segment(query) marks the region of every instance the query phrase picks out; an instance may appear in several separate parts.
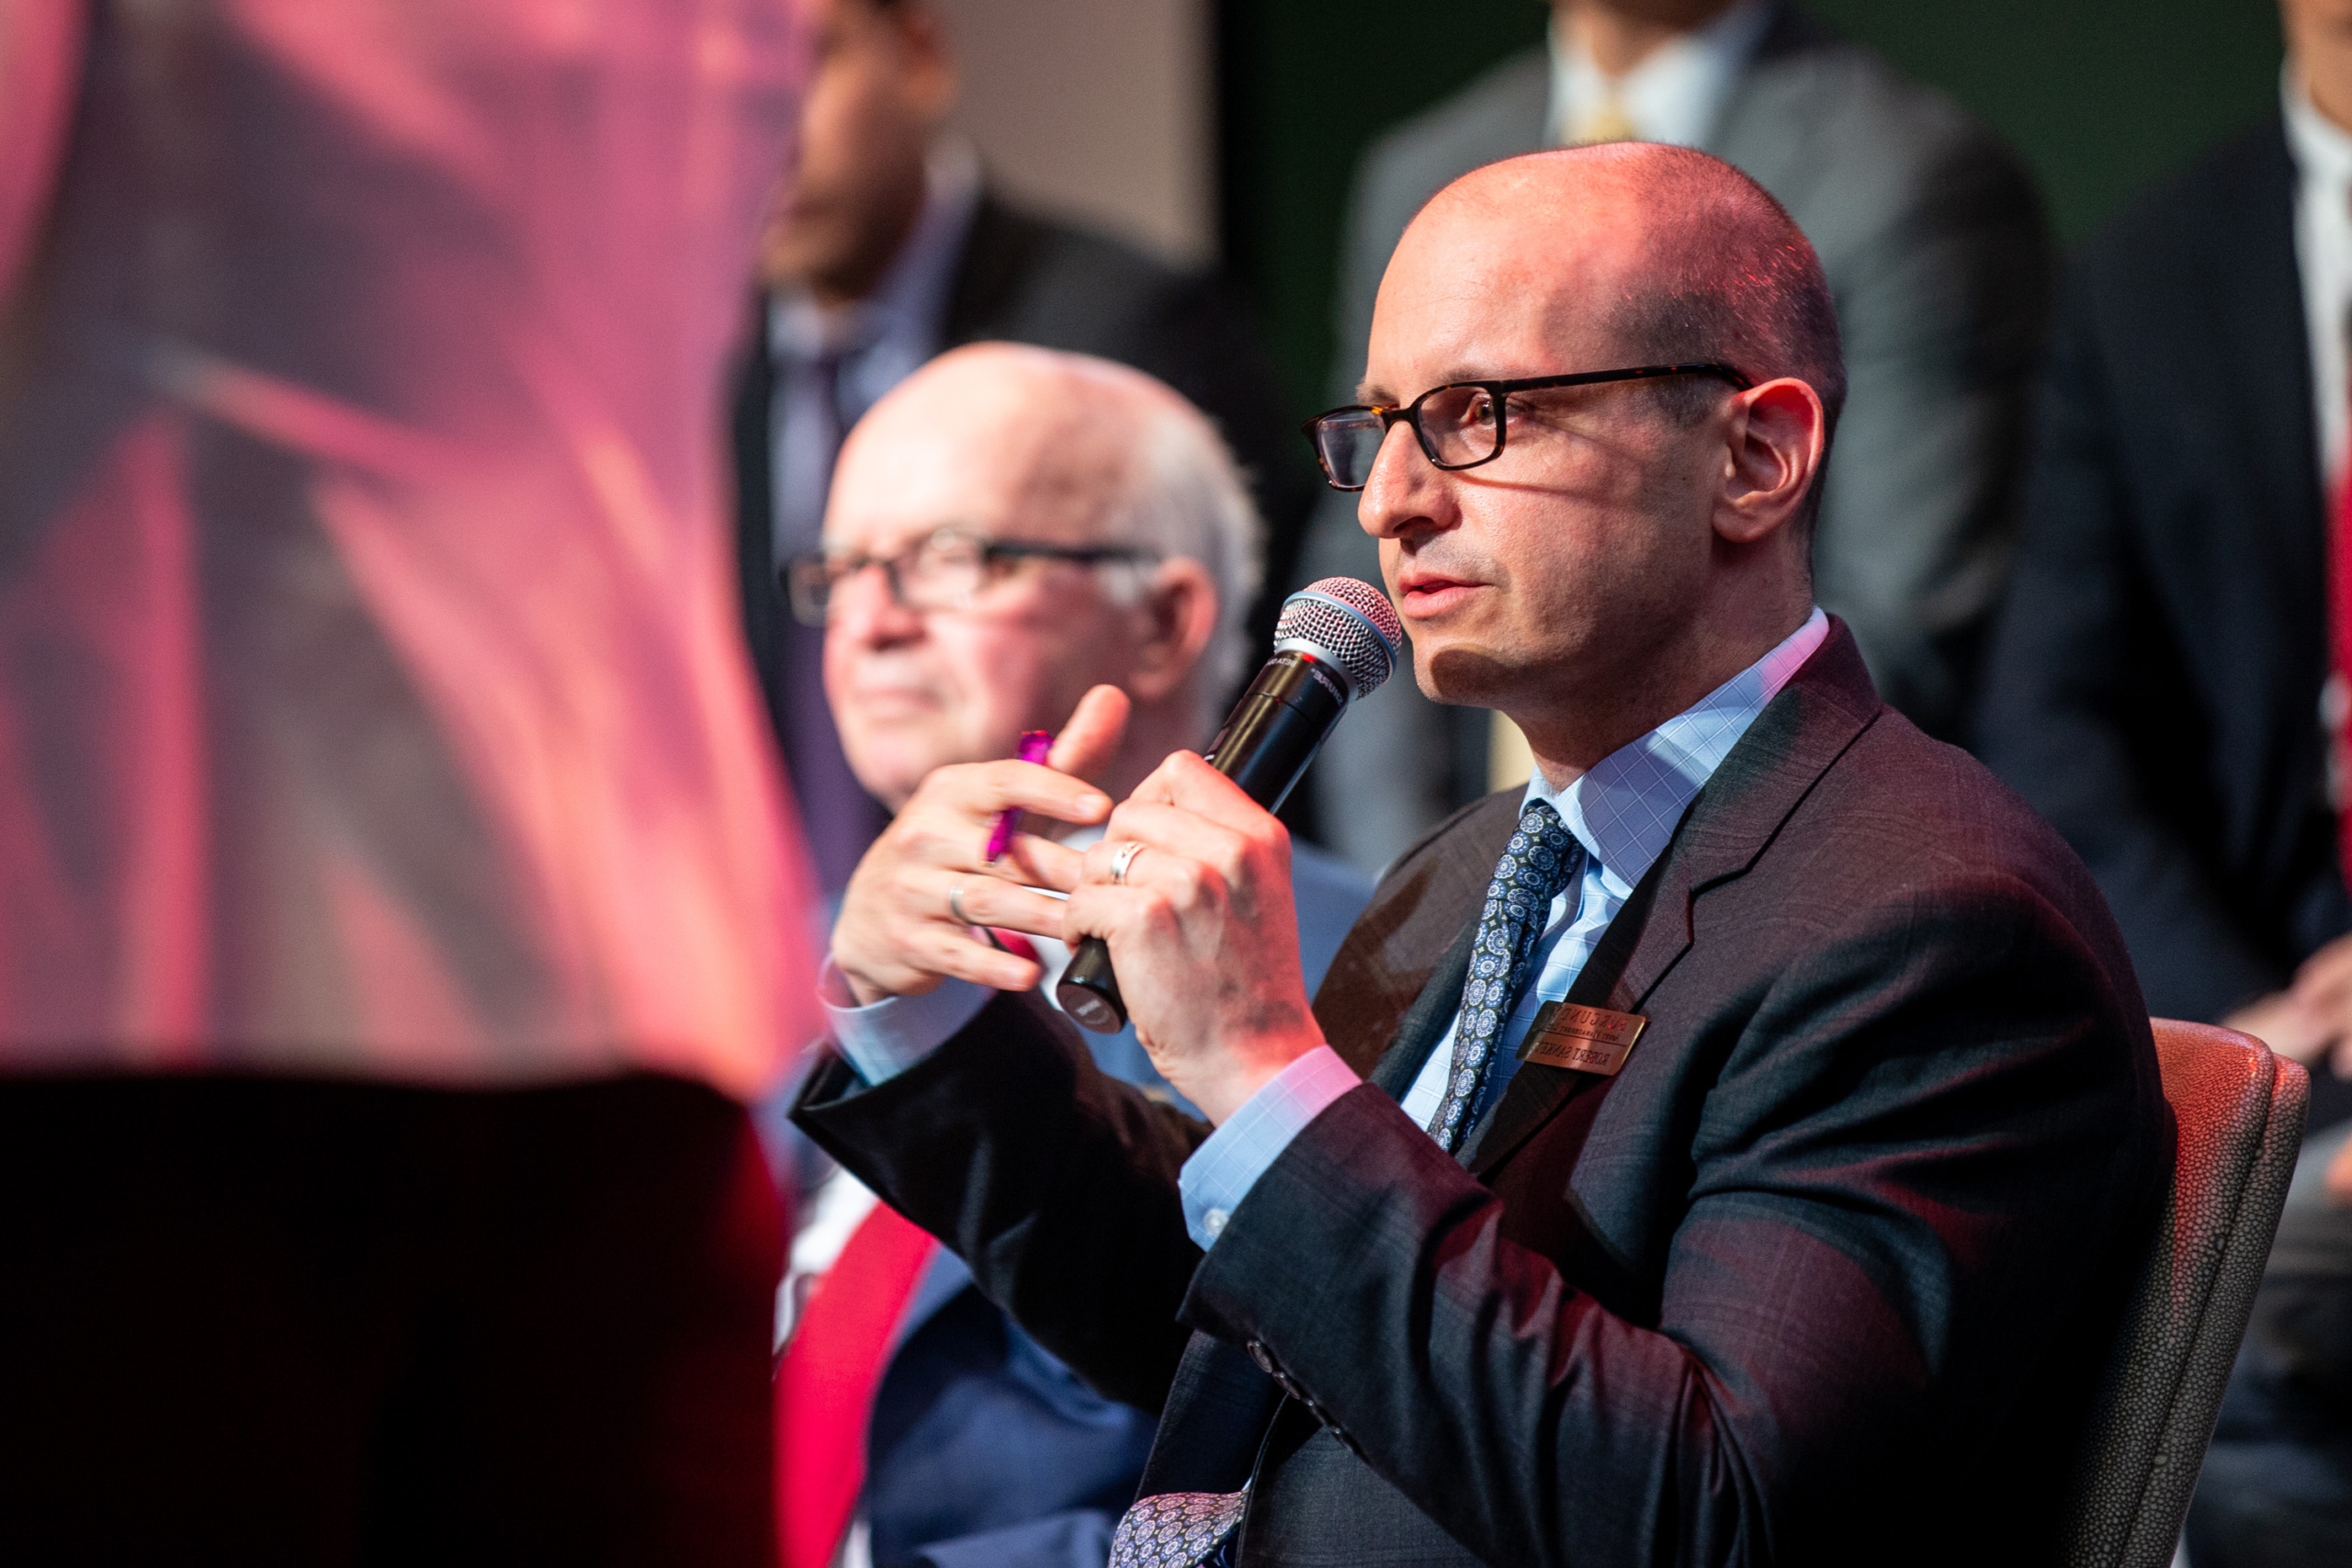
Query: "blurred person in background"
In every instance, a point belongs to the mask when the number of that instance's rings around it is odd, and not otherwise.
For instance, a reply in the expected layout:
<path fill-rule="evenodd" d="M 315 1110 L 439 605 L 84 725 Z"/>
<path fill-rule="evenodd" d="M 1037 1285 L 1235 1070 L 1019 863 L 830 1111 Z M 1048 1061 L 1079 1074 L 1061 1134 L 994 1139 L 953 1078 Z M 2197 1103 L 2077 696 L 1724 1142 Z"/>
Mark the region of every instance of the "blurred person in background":
<path fill-rule="evenodd" d="M 1230 456 L 1205 419 L 1163 383 L 1102 359 L 1000 344 L 952 350 L 885 395 L 843 445 L 821 548 L 791 563 L 794 608 L 823 631 L 826 685 L 855 778 L 896 813 L 936 768 L 1011 757 L 1023 730 L 1058 731 L 1091 686 L 1115 685 L 1130 705 L 1124 745 L 1095 783 L 1120 798 L 1171 752 L 1204 744 L 1261 646 L 1245 623 L 1261 570 L 1259 521 Z M 796 1228 L 779 1326 L 786 1340 L 778 1400 L 779 1494 L 787 1568 L 824 1568 L 849 1535 L 848 1563 L 1100 1568 L 1118 1516 L 1132 1499 L 1156 1424 L 1151 1415 L 1098 1395 L 979 1294 L 967 1268 L 825 1158 L 784 1120 L 789 1094 L 773 1100 L 766 1127 L 785 1163 Z M 1340 862 L 1295 847 L 1294 885 L 1306 984 L 1317 985 L 1371 887 Z M 1085 1040 L 1103 1070 L 1175 1101 L 1130 1029 Z M 1037 960 L 1045 996 L 1069 956 L 1060 942 L 1001 933 L 999 942 Z M 843 1340 L 843 1322 L 879 1316 L 892 1330 L 858 1362 Z M 832 1369 L 829 1398 L 809 1397 L 811 1367 Z M 854 1362 L 860 1393 L 843 1399 L 838 1380 Z M 913 819 L 892 831 L 931 831 Z"/>
<path fill-rule="evenodd" d="M 769 1357 L 781 1220 L 745 1108 L 814 1025 L 797 936 L 810 893 L 732 608 L 717 437 L 724 367 L 763 203 L 794 130 L 805 48 L 783 0 L 626 0 L 561 15 L 516 0 L 197 0 L 168 6 L 47 3 L 0 9 L 0 1562 L 764 1565 L 774 1560 Z"/>
<path fill-rule="evenodd" d="M 1554 0 L 1549 47 L 1519 56 L 1374 143 L 1357 172 L 1340 265 L 1332 402 L 1356 403 L 1377 285 L 1404 226 L 1431 192 L 1478 165 L 1548 146 L 1636 140 L 1695 146 L 1741 168 L 1782 201 L 1817 251 L 1836 301 L 1853 390 L 1831 460 L 1814 553 L 1818 602 L 1849 623 L 1884 698 L 1939 739 L 1958 739 L 1986 622 L 2007 567 L 2029 378 L 2045 319 L 2050 251 L 2032 180 L 2011 153 L 1958 107 L 1780 0 Z M 1407 682 L 1391 682 L 1333 737 L 1315 778 L 1325 840 L 1366 870 L 1376 869 L 1455 807 L 1525 775 L 1524 743 L 1485 712 L 1438 707 Z M 1374 560 L 1351 497 L 1330 497 L 1317 513 L 1302 574 L 1372 575 Z"/>
<path fill-rule="evenodd" d="M 2024 544 L 1990 657 L 1981 739 L 1984 758 L 2062 830 L 2101 882 L 2155 1013 L 2240 1027 L 2314 1069 L 2305 1145 L 2188 1523 L 2196 1568 L 2352 1562 L 2352 1084 L 2327 1068 L 2352 1062 L 2352 907 L 2346 889 L 2346 677 L 2352 670 L 2352 515 L 2346 498 L 2347 330 L 2352 328 L 2352 0 L 2287 0 L 2278 114 L 2222 145 L 2135 205 L 2085 245 L 2063 288 L 2026 496 Z"/>
<path fill-rule="evenodd" d="M 1171 268 L 1121 242 L 1022 210 L 992 189 L 971 144 L 942 128 L 956 95 L 956 68 L 941 13 L 926 0 L 809 0 L 817 48 L 797 165 L 769 220 L 761 252 L 762 291 L 734 416 L 745 627 L 800 799 L 822 887 L 836 894 L 888 813 L 858 786 L 835 735 L 821 682 L 821 634 L 795 623 L 778 591 L 777 569 L 816 545 L 841 435 L 886 391 L 940 350 L 978 340 L 1007 340 L 1100 355 L 1140 367 L 1170 384 L 1213 418 L 1240 459 L 1269 524 L 1264 597 L 1251 608 L 1251 628 L 1270 638 L 1275 604 L 1291 579 L 1316 485 L 1264 354 L 1214 279 Z"/>

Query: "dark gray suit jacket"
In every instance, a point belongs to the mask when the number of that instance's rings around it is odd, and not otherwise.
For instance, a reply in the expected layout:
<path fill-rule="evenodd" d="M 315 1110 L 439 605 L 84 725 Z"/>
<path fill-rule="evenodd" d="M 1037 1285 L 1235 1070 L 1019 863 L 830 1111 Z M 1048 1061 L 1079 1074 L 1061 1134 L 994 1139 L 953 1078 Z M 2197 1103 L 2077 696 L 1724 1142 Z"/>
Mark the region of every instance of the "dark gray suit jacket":
<path fill-rule="evenodd" d="M 1105 1393 L 1166 1406 L 1145 1490 L 1231 1490 L 1255 1473 L 1243 1561 L 1271 1563 L 1962 1563 L 2047 1562 L 2086 1406 L 2169 1168 L 2170 1133 L 2145 1019 L 2120 942 L 2086 874 L 2050 829 L 1963 753 L 1929 740 L 1880 703 L 1841 625 L 1724 761 L 1593 955 L 1571 997 L 1647 1017 L 1648 1029 L 1616 1078 L 1525 1065 L 1455 1161 L 1396 1108 L 1459 998 L 1471 922 L 1517 806 L 1509 795 L 1475 805 L 1401 861 L 1342 949 L 1316 1001 L 1328 1039 L 1373 1079 L 1329 1106 L 1267 1170 L 1205 1258 L 1186 1238 L 1175 1175 L 1205 1131 L 1095 1073 L 1068 1030 L 1019 998 L 1001 998 L 926 1063 L 870 1090 L 837 1062 L 814 1076 L 797 1120 L 891 1201 L 968 1258 L 985 1291 Z"/>
<path fill-rule="evenodd" d="M 1816 599 L 1850 624 L 1882 690 L 1899 709 L 1939 737 L 1958 738 L 1984 629 L 2008 567 L 2030 386 L 2050 292 L 2049 243 L 2031 177 L 1997 139 L 1943 96 L 1904 78 L 1872 52 L 1839 39 L 1792 6 L 1777 15 L 1704 149 L 1748 173 L 1785 204 L 1818 252 L 1838 307 L 1851 390 L 1835 441 L 1815 546 Z M 1446 103 L 1386 135 L 1364 159 L 1352 198 L 1340 290 L 1333 403 L 1354 401 L 1380 277 L 1408 221 L 1430 194 L 1474 167 L 1544 146 L 1550 61 L 1541 51 L 1515 58 Z M 1393 682 L 1333 738 L 1319 787 L 1332 843 L 1373 867 L 1457 803 L 1485 792 L 1485 715 L 1448 721 L 1408 682 Z M 1337 494 L 1317 512 L 1306 570 L 1374 575 L 1376 553 L 1355 524 L 1356 497 Z M 1360 782 L 1374 765 L 1402 795 L 1374 803 Z M 1351 795 L 1348 813 L 1333 815 L 1334 790 Z"/>
<path fill-rule="evenodd" d="M 2295 171 L 2276 117 L 2214 151 L 2134 205 L 2082 249 L 2063 296 L 2037 437 L 2024 548 L 1988 675 L 1981 736 L 1985 758 L 2056 824 L 2098 875 L 2161 1012 L 2208 1021 L 2285 983 L 2299 962 L 2352 926 L 2326 786 L 2320 694 L 2328 662 L 2326 526 L 2305 313 L 2294 240 Z M 2341 1113 L 2314 1106 L 2314 1128 Z"/>

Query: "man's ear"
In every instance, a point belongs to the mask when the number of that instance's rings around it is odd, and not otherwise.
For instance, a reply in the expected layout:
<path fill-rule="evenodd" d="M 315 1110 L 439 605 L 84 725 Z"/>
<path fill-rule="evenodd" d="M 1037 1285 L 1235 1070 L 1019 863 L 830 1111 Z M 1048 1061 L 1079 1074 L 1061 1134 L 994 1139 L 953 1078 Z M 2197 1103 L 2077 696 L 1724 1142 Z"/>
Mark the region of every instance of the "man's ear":
<path fill-rule="evenodd" d="M 1216 632 L 1220 608 L 1216 586 L 1203 564 L 1188 558 L 1175 558 L 1159 563 L 1134 610 L 1140 638 L 1125 686 L 1138 703 L 1159 702 L 1179 688 L 1193 673 Z"/>
<path fill-rule="evenodd" d="M 1732 400 L 1726 432 L 1723 489 L 1714 517 L 1715 533 L 1731 543 L 1748 544 L 1761 540 L 1796 515 L 1826 455 L 1826 414 L 1819 396 L 1806 381 L 1782 377 L 1740 392 Z"/>

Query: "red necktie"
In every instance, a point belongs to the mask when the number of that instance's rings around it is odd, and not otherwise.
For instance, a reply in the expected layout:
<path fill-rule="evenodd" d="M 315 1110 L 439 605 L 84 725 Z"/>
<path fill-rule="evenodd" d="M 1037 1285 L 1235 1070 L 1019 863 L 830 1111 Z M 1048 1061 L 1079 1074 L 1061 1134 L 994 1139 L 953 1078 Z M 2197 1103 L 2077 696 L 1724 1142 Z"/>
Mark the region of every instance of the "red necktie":
<path fill-rule="evenodd" d="M 885 1204 L 877 1203 L 855 1230 L 832 1267 L 816 1282 L 778 1368 L 775 1389 L 776 1497 L 781 1568 L 828 1568 L 853 1517 L 864 1477 L 864 1461 L 873 1402 L 899 1322 L 938 1244 Z"/>

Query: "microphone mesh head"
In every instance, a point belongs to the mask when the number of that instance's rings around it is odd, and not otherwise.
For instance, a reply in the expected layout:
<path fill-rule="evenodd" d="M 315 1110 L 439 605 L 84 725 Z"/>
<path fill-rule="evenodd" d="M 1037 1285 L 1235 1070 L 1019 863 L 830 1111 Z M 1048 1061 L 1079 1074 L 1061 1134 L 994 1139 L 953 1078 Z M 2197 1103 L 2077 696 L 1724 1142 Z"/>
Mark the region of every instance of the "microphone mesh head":
<path fill-rule="evenodd" d="M 1275 646 L 1278 650 L 1294 647 L 1315 654 L 1343 671 L 1358 699 L 1368 694 L 1388 679 L 1402 658 L 1404 638 L 1399 620 L 1386 595 L 1368 583 L 1346 577 L 1331 577 L 1317 581 L 1285 600 L 1277 621 Z"/>

